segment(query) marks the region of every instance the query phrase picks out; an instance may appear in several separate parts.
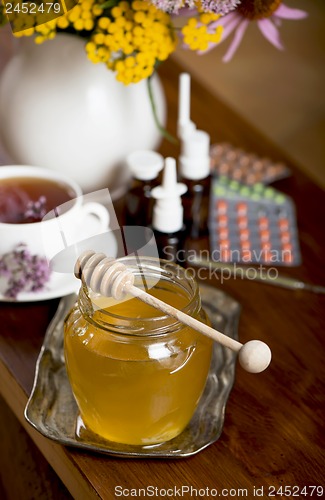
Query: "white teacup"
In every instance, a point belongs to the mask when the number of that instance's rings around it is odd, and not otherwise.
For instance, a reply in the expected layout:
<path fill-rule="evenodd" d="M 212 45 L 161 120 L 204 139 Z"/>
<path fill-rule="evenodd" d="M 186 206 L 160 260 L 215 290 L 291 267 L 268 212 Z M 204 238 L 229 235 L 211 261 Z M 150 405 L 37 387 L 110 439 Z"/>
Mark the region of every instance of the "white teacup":
<path fill-rule="evenodd" d="M 26 244 L 31 253 L 45 257 L 50 261 L 52 257 L 66 247 L 94 234 L 98 234 L 107 230 L 109 223 L 109 212 L 104 206 L 96 202 L 83 203 L 82 191 L 79 185 L 73 180 L 61 173 L 43 168 L 28 166 L 0 166 L 0 179 L 23 178 L 31 178 L 49 180 L 56 182 L 64 183 L 74 194 L 72 199 L 63 205 L 66 211 L 53 219 L 49 213 L 42 221 L 22 224 L 0 222 L 0 256 L 12 250 L 18 245 L 22 243 Z M 87 228 L 84 223 L 91 216 L 95 217 L 94 223 Z"/>

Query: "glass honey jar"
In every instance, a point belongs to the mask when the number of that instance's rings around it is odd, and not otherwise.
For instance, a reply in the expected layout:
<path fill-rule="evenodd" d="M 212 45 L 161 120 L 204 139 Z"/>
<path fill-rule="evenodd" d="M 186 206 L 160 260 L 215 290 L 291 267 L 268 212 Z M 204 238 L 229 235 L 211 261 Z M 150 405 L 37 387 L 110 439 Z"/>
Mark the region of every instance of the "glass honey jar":
<path fill-rule="evenodd" d="M 107 440 L 130 445 L 150 445 L 165 442 L 179 435 L 190 421 L 204 389 L 209 370 L 212 352 L 212 340 L 135 298 L 126 297 L 122 302 L 95 294 L 84 285 L 80 291 L 78 301 L 67 317 L 65 323 L 64 346 L 67 373 L 84 427 Z M 141 267 L 135 257 L 119 259 L 135 274 L 135 286 L 144 288 L 151 294 L 205 323 L 209 322 L 201 305 L 198 286 L 192 277 L 186 277 L 186 270 L 170 262 L 152 258 L 141 258 Z"/>

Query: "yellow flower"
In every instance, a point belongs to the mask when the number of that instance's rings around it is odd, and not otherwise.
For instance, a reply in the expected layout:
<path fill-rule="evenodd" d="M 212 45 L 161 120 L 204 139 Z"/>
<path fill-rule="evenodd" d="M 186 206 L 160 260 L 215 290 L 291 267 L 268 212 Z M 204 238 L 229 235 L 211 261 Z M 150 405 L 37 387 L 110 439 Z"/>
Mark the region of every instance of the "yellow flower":
<path fill-rule="evenodd" d="M 80 0 L 78 4 L 70 11 L 65 16 L 71 26 L 77 31 L 92 31 L 95 26 L 95 22 L 98 16 L 99 16 L 103 13 L 103 9 L 96 4 L 95 0 Z"/>
<path fill-rule="evenodd" d="M 127 85 L 148 77 L 152 74 L 157 63 L 166 59 L 175 50 L 176 42 L 171 24 L 170 18 L 166 13 L 162 16 L 160 11 L 146 1 L 136 0 L 130 3 L 123 1 L 111 9 L 111 18 L 102 18 L 98 20 L 97 29 L 90 39 L 95 46 L 91 45 L 91 50 L 87 49 L 88 57 L 93 61 L 104 60 L 109 68 L 116 71 L 116 78 Z M 100 51 L 104 46 L 107 51 Z"/>
<path fill-rule="evenodd" d="M 61 16 L 61 17 L 57 19 L 57 27 L 61 29 L 65 29 L 69 26 L 69 22 L 67 18 L 67 16 Z"/>
<path fill-rule="evenodd" d="M 98 21 L 98 27 L 103 30 L 106 30 L 110 24 L 111 21 L 110 20 L 108 17 L 101 17 Z"/>
<path fill-rule="evenodd" d="M 220 41 L 223 29 L 221 26 L 214 27 L 213 24 L 220 16 L 216 14 L 206 13 L 205 12 L 200 14 L 199 19 L 194 18 L 190 18 L 186 24 L 182 29 L 183 39 L 184 44 L 194 51 L 203 51 L 208 49 L 210 43 L 217 43 Z"/>

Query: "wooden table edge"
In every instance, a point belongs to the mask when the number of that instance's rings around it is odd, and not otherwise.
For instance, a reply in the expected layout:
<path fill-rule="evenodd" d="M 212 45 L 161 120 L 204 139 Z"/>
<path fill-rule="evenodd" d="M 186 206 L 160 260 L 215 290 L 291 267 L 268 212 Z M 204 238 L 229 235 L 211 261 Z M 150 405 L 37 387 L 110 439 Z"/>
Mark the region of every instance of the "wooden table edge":
<path fill-rule="evenodd" d="M 88 499 L 98 499 L 98 495 L 87 478 L 74 461 L 68 450 L 63 446 L 47 438 L 33 428 L 27 421 L 24 416 L 24 411 L 29 397 L 0 358 L 0 366 L 1 394 L 6 403 L 17 418 L 22 426 L 62 481 L 68 489 L 72 496 L 79 499 L 87 498 Z"/>

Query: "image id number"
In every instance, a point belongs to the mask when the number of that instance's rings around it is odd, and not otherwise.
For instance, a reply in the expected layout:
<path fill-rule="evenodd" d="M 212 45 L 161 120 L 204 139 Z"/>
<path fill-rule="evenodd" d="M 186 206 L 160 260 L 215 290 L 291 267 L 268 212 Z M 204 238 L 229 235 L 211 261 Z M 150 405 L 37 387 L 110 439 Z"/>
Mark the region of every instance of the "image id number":
<path fill-rule="evenodd" d="M 55 3 L 49 2 L 45 2 L 38 4 L 31 2 L 23 2 L 15 4 L 11 3 L 5 3 L 6 14 L 35 14 L 40 13 L 45 14 L 49 14 L 52 12 L 59 14 L 61 10 L 61 4 L 57 2 Z"/>
<path fill-rule="evenodd" d="M 314 496 L 323 497 L 324 491 L 323 486 L 306 486 L 302 487 L 296 486 L 281 486 L 277 488 L 273 486 L 269 486 L 267 493 L 269 497 L 281 496 L 288 497 L 312 497 Z"/>

